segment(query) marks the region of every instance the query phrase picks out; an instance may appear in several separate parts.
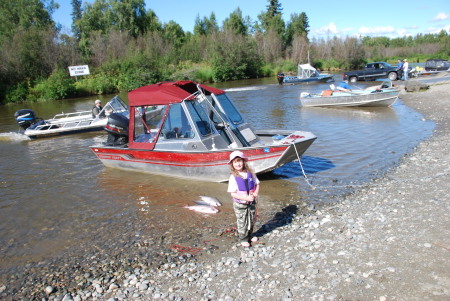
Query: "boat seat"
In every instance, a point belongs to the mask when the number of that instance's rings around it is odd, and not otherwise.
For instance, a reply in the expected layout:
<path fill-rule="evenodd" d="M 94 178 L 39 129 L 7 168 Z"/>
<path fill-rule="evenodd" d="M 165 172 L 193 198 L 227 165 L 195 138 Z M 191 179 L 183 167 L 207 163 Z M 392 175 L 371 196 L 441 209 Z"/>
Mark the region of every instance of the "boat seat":
<path fill-rule="evenodd" d="M 333 92 L 332 90 L 324 90 L 321 95 L 322 96 L 332 96 Z"/>

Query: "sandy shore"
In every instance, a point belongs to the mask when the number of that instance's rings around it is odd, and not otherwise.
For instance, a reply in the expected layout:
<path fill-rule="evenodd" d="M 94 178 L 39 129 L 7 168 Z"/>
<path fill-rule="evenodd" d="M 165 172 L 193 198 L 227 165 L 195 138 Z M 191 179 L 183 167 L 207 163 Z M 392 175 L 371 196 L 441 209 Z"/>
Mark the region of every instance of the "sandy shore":
<path fill-rule="evenodd" d="M 411 154 L 407 155 L 381 179 L 375 180 L 355 193 L 345 197 L 340 203 L 315 210 L 288 206 L 279 219 L 261 226 L 261 242 L 249 249 L 232 246 L 193 257 L 189 255 L 167 257 L 164 264 L 156 266 L 138 258 L 100 257 L 77 264 L 65 263 L 56 268 L 30 267 L 24 274 L 7 276 L 0 284 L 0 299 L 9 300 L 228 300 L 450 300 L 450 200 L 450 82 L 433 85 L 426 92 L 401 93 L 401 100 L 437 124 L 432 137 L 418 145 Z"/>

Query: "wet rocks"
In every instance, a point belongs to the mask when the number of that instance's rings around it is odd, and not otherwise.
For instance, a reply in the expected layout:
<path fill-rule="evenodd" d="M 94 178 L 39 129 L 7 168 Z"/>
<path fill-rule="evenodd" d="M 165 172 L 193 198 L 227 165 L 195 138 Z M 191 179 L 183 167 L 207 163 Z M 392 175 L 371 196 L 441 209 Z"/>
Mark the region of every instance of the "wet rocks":
<path fill-rule="evenodd" d="M 421 90 L 425 90 L 429 89 L 430 85 L 429 85 L 417 80 L 410 80 L 405 82 L 405 90 L 408 92 L 418 92 Z"/>

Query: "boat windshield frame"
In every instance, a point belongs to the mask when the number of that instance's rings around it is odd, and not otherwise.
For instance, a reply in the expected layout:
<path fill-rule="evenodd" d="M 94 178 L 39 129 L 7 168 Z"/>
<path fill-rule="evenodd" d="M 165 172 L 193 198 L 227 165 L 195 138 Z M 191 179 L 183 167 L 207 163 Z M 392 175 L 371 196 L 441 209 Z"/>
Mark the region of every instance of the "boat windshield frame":
<path fill-rule="evenodd" d="M 188 115 L 197 129 L 197 131 L 201 137 L 205 137 L 209 136 L 213 134 L 217 134 L 215 127 L 212 122 L 208 116 L 207 111 L 207 105 L 205 102 L 196 100 L 185 100 L 186 107 L 188 111 Z"/>
<path fill-rule="evenodd" d="M 112 113 L 122 113 L 128 111 L 128 107 L 122 99 L 117 95 L 111 99 L 102 109 L 98 115 L 94 118 L 94 122 L 100 119 L 103 119 L 107 117 Z"/>
<path fill-rule="evenodd" d="M 221 117 L 226 119 L 236 126 L 241 124 L 245 122 L 244 119 L 238 110 L 233 103 L 225 93 L 224 94 L 214 95 L 216 94 L 211 94 L 214 101 L 212 103 L 213 107 L 222 115 Z M 215 122 L 221 122 L 218 120 L 212 120 Z"/>
<path fill-rule="evenodd" d="M 152 150 L 157 142 L 164 122 L 169 110 L 170 105 L 144 105 L 140 106 L 135 106 L 130 108 L 130 121 L 129 136 L 131 140 L 129 144 L 130 148 L 148 149 Z M 150 114 L 148 119 L 146 114 Z"/>

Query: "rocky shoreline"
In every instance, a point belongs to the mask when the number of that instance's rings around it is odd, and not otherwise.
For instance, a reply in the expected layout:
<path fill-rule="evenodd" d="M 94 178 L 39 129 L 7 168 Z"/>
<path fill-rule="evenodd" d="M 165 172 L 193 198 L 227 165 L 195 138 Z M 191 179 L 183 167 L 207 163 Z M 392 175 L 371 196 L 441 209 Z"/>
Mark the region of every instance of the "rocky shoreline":
<path fill-rule="evenodd" d="M 84 257 L 69 256 L 26 266 L 23 271 L 0 276 L 0 300 L 192 300 L 281 300 L 448 300 L 450 296 L 449 216 L 450 172 L 450 82 L 432 85 L 428 91 L 409 93 L 403 91 L 400 96 L 405 103 L 436 123 L 436 128 L 431 138 L 419 144 L 412 153 L 407 155 L 382 178 L 373 181 L 353 194 L 343 197 L 340 203 L 320 208 L 299 208 L 295 205 L 288 206 L 271 221 L 260 226 L 261 242 L 246 250 L 232 244 L 228 247 L 207 250 L 200 254 L 166 252 L 149 257 L 144 255 L 146 246 L 123 242 L 122 251 L 113 254 L 101 249 Z"/>

